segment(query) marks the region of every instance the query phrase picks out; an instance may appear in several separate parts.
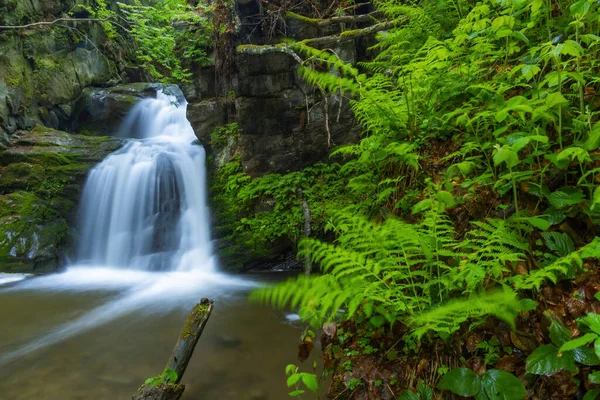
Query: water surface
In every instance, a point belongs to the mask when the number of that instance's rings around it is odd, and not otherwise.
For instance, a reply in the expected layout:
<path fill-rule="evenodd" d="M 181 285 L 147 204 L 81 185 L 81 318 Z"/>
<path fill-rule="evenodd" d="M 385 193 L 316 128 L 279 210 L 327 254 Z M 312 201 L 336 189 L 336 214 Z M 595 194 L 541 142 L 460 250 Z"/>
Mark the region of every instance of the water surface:
<path fill-rule="evenodd" d="M 247 303 L 249 279 L 245 278 L 193 286 L 193 276 L 169 276 L 156 273 L 103 281 L 94 275 L 86 282 L 68 274 L 26 280 L 0 287 L 0 399 L 44 400 L 107 399 L 128 399 L 145 379 L 161 372 L 168 358 L 190 309 L 202 296 L 215 299 L 215 309 L 200 340 L 183 380 L 186 390 L 183 399 L 284 399 L 288 397 L 284 369 L 287 364 L 296 363 L 297 343 L 303 327 L 286 319 L 284 314 L 265 306 Z M 253 282 L 274 278 L 267 276 L 254 276 Z M 310 370 L 311 361 L 306 361 L 304 369 Z"/>

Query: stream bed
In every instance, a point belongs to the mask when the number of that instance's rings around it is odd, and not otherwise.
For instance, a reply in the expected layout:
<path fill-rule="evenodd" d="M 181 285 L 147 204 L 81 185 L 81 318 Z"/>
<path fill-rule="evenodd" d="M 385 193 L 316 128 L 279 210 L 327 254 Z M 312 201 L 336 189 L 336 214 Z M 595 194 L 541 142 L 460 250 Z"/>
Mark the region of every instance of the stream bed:
<path fill-rule="evenodd" d="M 187 386 L 183 399 L 228 399 L 277 400 L 287 398 L 285 366 L 291 363 L 299 364 L 296 358 L 298 342 L 303 326 L 280 311 L 247 301 L 248 291 L 260 282 L 282 279 L 282 274 L 264 274 L 233 278 L 217 274 L 128 272 L 80 268 L 70 270 L 63 274 L 28 279 L 0 285 L 0 399 L 41 400 L 67 400 L 86 399 L 103 400 L 128 399 L 147 378 L 161 373 L 190 310 L 201 297 L 215 299 L 215 307 L 182 381 Z M 304 362 L 304 370 L 309 371 L 313 359 Z"/>

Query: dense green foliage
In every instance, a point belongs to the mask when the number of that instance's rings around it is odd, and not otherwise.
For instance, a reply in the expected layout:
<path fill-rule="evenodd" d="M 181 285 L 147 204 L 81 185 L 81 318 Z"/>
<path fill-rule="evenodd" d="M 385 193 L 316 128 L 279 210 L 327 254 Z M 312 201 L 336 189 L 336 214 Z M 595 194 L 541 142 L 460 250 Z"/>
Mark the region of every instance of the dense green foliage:
<path fill-rule="evenodd" d="M 145 6 L 139 0 L 135 0 L 133 5 L 119 4 L 122 11 L 131 24 L 131 33 L 138 46 L 136 56 L 141 65 L 149 72 L 153 79 L 181 82 L 188 80 L 191 75 L 184 66 L 182 60 L 199 62 L 203 64 L 209 63 L 207 51 L 210 47 L 212 36 L 212 24 L 206 16 L 209 7 L 199 6 L 192 10 L 185 0 L 158 0 L 151 6 Z M 176 29 L 177 24 L 184 24 L 187 29 Z"/>
<path fill-rule="evenodd" d="M 413 335 L 428 341 L 446 338 L 470 320 L 474 329 L 485 315 L 493 315 L 512 325 L 520 312 L 537 306 L 529 299 L 545 284 L 574 278 L 586 272 L 585 259 L 600 257 L 596 227 L 599 221 L 598 156 L 600 133 L 598 90 L 598 45 L 600 41 L 600 9 L 596 1 L 495 0 L 439 2 L 378 0 L 375 4 L 398 26 L 377 36 L 375 60 L 354 66 L 342 62 L 335 53 L 294 43 L 290 47 L 307 58 L 299 71 L 307 81 L 329 91 L 350 96 L 355 115 L 364 128 L 364 138 L 357 144 L 337 149 L 333 154 L 346 156 L 339 178 L 348 187 L 350 203 L 328 207 L 328 227 L 337 235 L 334 243 L 311 239 L 300 246 L 323 270 L 321 276 L 305 277 L 255 292 L 253 297 L 283 307 L 297 308 L 303 317 L 317 325 L 329 319 L 354 320 L 374 327 L 403 324 Z M 453 390 L 449 377 L 442 388 L 478 398 L 523 398 L 524 388 L 514 384 L 514 376 L 494 369 L 467 382 L 470 392 Z M 559 350 L 571 337 L 572 333 L 532 353 L 527 372 L 549 374 L 565 368 L 576 372 L 575 361 L 597 366 L 588 358 Z M 550 368 L 547 357 L 551 357 L 563 367 L 549 371 L 536 369 L 530 364 Z M 575 344 L 585 344 L 596 339 L 592 331 Z M 467 369 L 451 373 L 468 376 Z"/>
<path fill-rule="evenodd" d="M 120 35 L 127 35 L 132 38 L 136 48 L 135 55 L 138 62 L 152 79 L 168 83 L 178 83 L 188 81 L 191 75 L 186 67 L 192 62 L 203 64 L 210 64 L 209 54 L 212 46 L 212 22 L 209 17 L 210 7 L 201 3 L 195 7 L 191 7 L 186 0 L 159 0 L 145 1 L 135 0 L 130 4 L 117 2 L 118 8 L 114 9 L 104 0 L 96 0 L 92 6 L 80 5 L 94 18 L 100 20 L 108 39 L 113 41 Z"/>

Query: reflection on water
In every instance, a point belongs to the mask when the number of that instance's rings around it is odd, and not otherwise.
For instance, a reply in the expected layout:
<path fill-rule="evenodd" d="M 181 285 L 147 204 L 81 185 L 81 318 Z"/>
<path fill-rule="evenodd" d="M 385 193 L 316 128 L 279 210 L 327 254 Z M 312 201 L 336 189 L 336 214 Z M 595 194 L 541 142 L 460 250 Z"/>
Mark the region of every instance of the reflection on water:
<path fill-rule="evenodd" d="M 257 281 L 227 277 L 219 274 L 204 275 L 199 272 L 176 272 L 154 273 L 93 268 L 73 268 L 64 274 L 29 279 L 0 287 L 0 399 L 64 400 L 79 399 L 128 399 L 145 379 L 162 371 L 189 311 L 202 296 L 215 299 L 215 309 L 199 343 L 183 380 L 187 387 L 183 399 L 285 399 L 287 395 L 284 368 L 288 363 L 295 363 L 296 346 L 302 327 L 297 321 L 289 321 L 281 312 L 247 302 L 247 292 Z M 307 361 L 306 371 L 313 361 Z"/>

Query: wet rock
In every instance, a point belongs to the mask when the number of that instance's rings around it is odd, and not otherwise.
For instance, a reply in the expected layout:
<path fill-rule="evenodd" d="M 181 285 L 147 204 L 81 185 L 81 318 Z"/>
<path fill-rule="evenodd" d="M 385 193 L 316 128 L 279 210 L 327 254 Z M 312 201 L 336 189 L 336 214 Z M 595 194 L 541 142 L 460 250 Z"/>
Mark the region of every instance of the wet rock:
<path fill-rule="evenodd" d="M 65 255 L 63 250 L 71 240 L 73 232 L 69 227 L 73 225 L 76 206 L 87 172 L 99 161 L 122 144 L 119 139 L 100 137 L 85 137 L 38 126 L 34 129 L 21 135 L 18 139 L 14 138 L 8 147 L 0 153 L 0 271 L 9 272 L 43 272 L 56 269 Z"/>
<path fill-rule="evenodd" d="M 163 85 L 155 83 L 133 83 L 135 84 L 120 85 L 109 88 L 86 88 L 74 105 L 71 120 L 71 129 L 79 133 L 90 135 L 109 135 L 117 133 L 119 126 L 125 117 L 135 104 L 144 98 L 155 97 L 158 91 L 163 89 Z"/>

